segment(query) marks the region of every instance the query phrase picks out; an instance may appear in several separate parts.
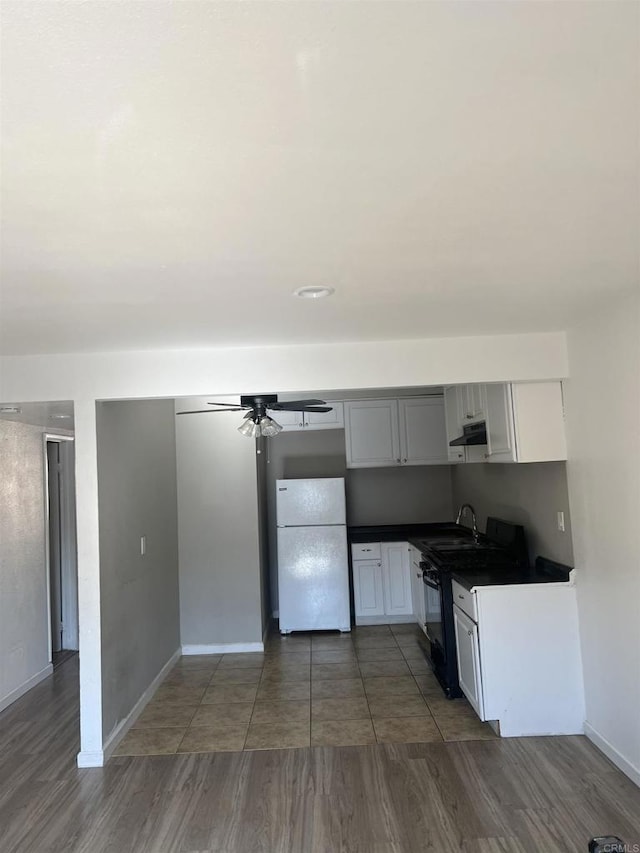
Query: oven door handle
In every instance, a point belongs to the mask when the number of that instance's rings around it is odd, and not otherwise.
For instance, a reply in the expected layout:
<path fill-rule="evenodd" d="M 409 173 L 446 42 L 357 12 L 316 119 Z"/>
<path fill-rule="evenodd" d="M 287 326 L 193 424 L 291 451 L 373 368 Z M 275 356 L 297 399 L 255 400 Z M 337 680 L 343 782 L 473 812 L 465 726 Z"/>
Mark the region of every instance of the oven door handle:
<path fill-rule="evenodd" d="M 440 591 L 440 586 L 439 584 L 429 580 L 423 575 L 423 582 L 425 585 L 430 587 L 435 590 Z"/>

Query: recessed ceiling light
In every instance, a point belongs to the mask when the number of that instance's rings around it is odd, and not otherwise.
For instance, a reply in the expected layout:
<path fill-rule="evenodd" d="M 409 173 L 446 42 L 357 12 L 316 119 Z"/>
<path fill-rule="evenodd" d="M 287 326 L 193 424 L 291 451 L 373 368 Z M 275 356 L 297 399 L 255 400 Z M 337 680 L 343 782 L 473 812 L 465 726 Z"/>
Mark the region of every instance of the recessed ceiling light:
<path fill-rule="evenodd" d="M 66 414 L 57 413 L 49 415 L 50 419 L 69 419 L 70 415 Z"/>
<path fill-rule="evenodd" d="M 0 413 L 5 414 L 20 414 L 22 410 L 20 407 L 12 406 L 2 406 L 0 409 Z"/>
<path fill-rule="evenodd" d="M 309 299 L 318 299 L 328 297 L 334 293 L 334 288 L 319 286 L 305 286 L 294 291 L 293 295 L 300 298 Z"/>

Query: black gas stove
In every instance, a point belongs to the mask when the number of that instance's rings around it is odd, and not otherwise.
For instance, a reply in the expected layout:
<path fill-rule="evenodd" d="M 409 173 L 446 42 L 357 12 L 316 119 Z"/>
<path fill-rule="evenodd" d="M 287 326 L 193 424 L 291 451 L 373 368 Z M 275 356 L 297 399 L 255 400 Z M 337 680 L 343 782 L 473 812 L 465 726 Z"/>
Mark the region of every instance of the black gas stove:
<path fill-rule="evenodd" d="M 414 543 L 421 551 L 423 558 L 421 565 L 426 592 L 426 617 L 427 655 L 435 674 L 448 698 L 455 698 L 462 695 L 458 681 L 453 616 L 452 575 L 477 574 L 481 572 L 489 572 L 511 578 L 528 570 L 528 561 L 526 539 L 523 527 L 491 517 L 487 521 L 487 534 L 474 536 L 464 528 L 444 531 Z"/>

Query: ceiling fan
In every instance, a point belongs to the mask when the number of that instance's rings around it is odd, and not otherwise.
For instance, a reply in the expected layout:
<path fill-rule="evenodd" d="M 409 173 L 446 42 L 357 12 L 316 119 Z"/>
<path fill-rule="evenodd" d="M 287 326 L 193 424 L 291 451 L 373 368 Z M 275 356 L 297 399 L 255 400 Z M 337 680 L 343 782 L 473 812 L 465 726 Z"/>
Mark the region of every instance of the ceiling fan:
<path fill-rule="evenodd" d="M 244 436 L 256 438 L 261 436 L 272 437 L 282 431 L 282 426 L 268 415 L 267 411 L 319 412 L 324 413 L 332 411 L 332 407 L 326 406 L 325 401 L 314 399 L 297 400 L 284 402 L 278 402 L 277 395 L 272 394 L 264 395 L 240 395 L 240 406 L 236 403 L 220 403 L 214 402 L 207 404 L 218 408 L 178 412 L 178 414 L 213 413 L 236 411 L 245 411 L 244 420 L 238 429 Z"/>

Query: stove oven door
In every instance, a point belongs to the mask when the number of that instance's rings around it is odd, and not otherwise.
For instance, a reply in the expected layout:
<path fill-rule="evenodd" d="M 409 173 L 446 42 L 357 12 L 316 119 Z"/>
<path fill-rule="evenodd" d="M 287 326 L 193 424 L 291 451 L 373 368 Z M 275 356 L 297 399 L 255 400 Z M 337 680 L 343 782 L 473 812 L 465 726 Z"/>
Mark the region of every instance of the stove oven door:
<path fill-rule="evenodd" d="M 444 651 L 444 644 L 442 614 L 443 610 L 441 588 L 439 582 L 431 580 L 425 572 L 423 575 L 423 581 L 425 585 L 425 598 L 426 610 L 425 629 L 427 637 L 432 645 L 437 646 Z"/>

